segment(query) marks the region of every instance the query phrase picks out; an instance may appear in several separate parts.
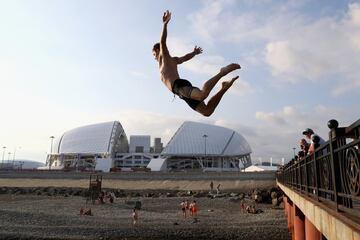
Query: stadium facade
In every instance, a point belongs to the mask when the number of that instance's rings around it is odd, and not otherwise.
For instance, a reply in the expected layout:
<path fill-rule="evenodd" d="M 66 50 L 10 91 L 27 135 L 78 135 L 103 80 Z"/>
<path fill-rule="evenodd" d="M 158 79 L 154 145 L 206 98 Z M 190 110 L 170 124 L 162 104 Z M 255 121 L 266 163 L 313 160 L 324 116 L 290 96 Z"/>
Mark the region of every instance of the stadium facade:
<path fill-rule="evenodd" d="M 128 139 L 122 126 L 119 121 L 112 121 L 75 128 L 64 133 L 61 137 L 56 139 L 52 153 L 47 155 L 46 166 L 41 169 L 58 170 L 80 170 L 123 171 L 145 169 L 150 169 L 156 171 L 196 170 L 209 171 L 236 171 L 251 165 L 251 148 L 245 139 L 238 133 L 230 129 L 213 125 L 193 122 L 184 122 L 176 132 L 164 149 L 160 138 L 155 138 L 152 147 L 150 135 L 133 135 Z"/>
<path fill-rule="evenodd" d="M 233 130 L 223 127 L 213 125 L 194 122 L 184 122 L 171 139 L 161 154 L 160 159 L 153 159 L 148 166 L 154 171 L 181 170 L 201 169 L 204 171 L 238 171 L 242 168 L 247 167 L 251 165 L 251 149 L 248 143 L 243 136 Z"/>

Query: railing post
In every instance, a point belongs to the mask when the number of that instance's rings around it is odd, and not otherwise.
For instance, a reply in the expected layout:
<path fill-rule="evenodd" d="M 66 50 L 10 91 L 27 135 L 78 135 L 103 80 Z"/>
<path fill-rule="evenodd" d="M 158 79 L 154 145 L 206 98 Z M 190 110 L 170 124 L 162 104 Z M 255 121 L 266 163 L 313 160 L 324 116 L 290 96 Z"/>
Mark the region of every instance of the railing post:
<path fill-rule="evenodd" d="M 305 157 L 304 160 L 304 165 L 305 171 L 304 169 L 305 173 L 305 188 L 306 194 L 308 197 L 308 181 L 307 166 L 307 157 Z"/>
<path fill-rule="evenodd" d="M 314 161 L 314 168 L 315 180 L 315 184 L 316 198 L 319 203 L 319 194 L 318 179 L 318 175 L 317 166 L 317 162 L 315 158 Z"/>
<path fill-rule="evenodd" d="M 334 196 L 334 200 L 336 205 L 336 209 L 337 213 L 339 211 L 338 204 L 337 186 L 335 176 L 336 178 L 335 171 L 335 165 L 334 148 L 333 144 L 336 144 L 336 136 L 333 137 L 333 134 L 336 130 L 338 126 L 338 122 L 335 120 L 330 120 L 328 123 L 328 127 L 331 129 L 329 133 L 330 154 L 331 171 L 333 188 Z"/>

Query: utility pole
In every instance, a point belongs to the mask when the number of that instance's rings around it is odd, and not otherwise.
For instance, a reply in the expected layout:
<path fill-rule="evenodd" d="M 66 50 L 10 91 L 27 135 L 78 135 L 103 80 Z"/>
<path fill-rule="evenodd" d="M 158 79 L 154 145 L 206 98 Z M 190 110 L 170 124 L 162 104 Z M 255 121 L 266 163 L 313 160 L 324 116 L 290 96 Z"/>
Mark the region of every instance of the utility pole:
<path fill-rule="evenodd" d="M 6 146 L 1 147 L 3 148 L 2 162 L 1 167 L 2 168 L 4 163 L 4 159 L 6 148 Z"/>
<path fill-rule="evenodd" d="M 296 147 L 291 148 L 293 149 L 294 156 L 294 160 L 296 155 L 295 153 Z"/>
<path fill-rule="evenodd" d="M 51 170 L 51 161 L 53 149 L 53 141 L 55 137 L 54 136 L 50 136 L 51 142 L 51 146 L 49 160 L 49 170 Z"/>

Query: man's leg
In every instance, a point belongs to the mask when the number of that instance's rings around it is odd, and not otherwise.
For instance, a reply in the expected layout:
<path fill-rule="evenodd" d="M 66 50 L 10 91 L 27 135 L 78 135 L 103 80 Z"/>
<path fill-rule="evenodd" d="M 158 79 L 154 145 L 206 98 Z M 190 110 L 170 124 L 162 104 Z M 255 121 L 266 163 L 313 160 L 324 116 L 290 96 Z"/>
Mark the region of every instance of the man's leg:
<path fill-rule="evenodd" d="M 225 93 L 232 85 L 237 78 L 238 80 L 238 75 L 231 80 L 227 82 L 224 82 L 223 81 L 221 90 L 217 93 L 209 100 L 207 104 L 206 105 L 203 101 L 195 110 L 207 117 L 211 115 L 214 111 L 219 103 L 221 99 Z"/>
<path fill-rule="evenodd" d="M 195 100 L 202 101 L 207 98 L 209 94 L 216 84 L 222 77 L 235 70 L 240 68 L 240 65 L 238 64 L 232 63 L 225 67 L 221 68 L 220 72 L 216 75 L 207 81 L 206 81 L 201 90 L 195 88 L 191 93 L 191 94 L 190 98 Z"/>

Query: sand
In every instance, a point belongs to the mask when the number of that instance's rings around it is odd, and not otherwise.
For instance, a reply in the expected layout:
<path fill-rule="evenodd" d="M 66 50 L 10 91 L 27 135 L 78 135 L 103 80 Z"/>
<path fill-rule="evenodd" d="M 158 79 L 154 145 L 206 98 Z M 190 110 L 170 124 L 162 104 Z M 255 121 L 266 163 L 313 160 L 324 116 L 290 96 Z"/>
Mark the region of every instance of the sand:
<path fill-rule="evenodd" d="M 284 239 L 289 240 L 290 236 L 288 232 L 283 209 L 272 209 L 270 204 L 258 204 L 257 207 L 265 211 L 260 214 L 249 214 L 240 212 L 240 203 L 232 201 L 228 198 L 211 199 L 203 197 L 195 198 L 199 206 L 198 223 L 194 223 L 192 218 L 182 218 L 179 204 L 183 198 L 176 197 L 146 198 L 142 197 L 136 198 L 117 198 L 113 204 L 107 203 L 103 205 L 85 205 L 85 198 L 73 196 L 68 197 L 60 196 L 48 196 L 1 194 L 0 199 L 0 239 L 275 239 L 279 240 Z M 138 226 L 133 226 L 131 222 L 131 214 L 135 201 L 141 201 L 140 220 Z M 94 216 L 79 216 L 79 209 L 84 206 L 91 207 Z M 250 199 L 245 199 L 246 204 L 252 203 Z M 215 211 L 207 211 L 211 209 Z"/>

